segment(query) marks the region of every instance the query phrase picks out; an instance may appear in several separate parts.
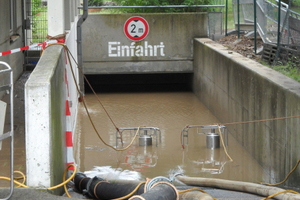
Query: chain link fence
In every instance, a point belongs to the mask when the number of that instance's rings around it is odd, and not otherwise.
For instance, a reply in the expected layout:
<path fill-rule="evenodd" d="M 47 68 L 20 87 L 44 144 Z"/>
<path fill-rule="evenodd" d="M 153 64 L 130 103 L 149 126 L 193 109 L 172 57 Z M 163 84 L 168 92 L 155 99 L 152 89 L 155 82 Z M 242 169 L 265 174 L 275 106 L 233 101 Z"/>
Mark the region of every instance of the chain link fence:
<path fill-rule="evenodd" d="M 216 40 L 224 36 L 223 21 L 223 13 L 221 12 L 209 12 L 208 15 L 208 35 L 210 39 L 215 40 Z"/>
<path fill-rule="evenodd" d="M 277 44 L 277 48 L 276 55 L 272 64 L 274 65 L 279 64 L 284 64 L 282 65 L 290 64 L 296 66 L 300 69 L 300 14 L 291 10 L 290 9 L 292 4 L 292 0 L 290 0 L 288 5 L 287 10 L 284 16 L 284 20 L 281 20 L 282 24 L 279 25 L 281 25 L 281 29 L 279 37 L 279 44 Z"/>
<path fill-rule="evenodd" d="M 26 0 L 26 18 L 30 24 L 27 28 L 26 31 L 26 44 L 29 45 L 36 43 L 40 43 L 46 40 L 48 31 L 47 12 L 47 1 L 43 0 L 34 0 L 30 1 Z"/>
<path fill-rule="evenodd" d="M 217 40 L 224 36 L 225 34 L 225 20 L 226 16 L 225 9 L 225 1 L 227 0 L 213 0 L 211 3 L 214 5 L 224 5 L 224 7 L 219 7 L 214 8 L 208 12 L 208 37 L 213 40 Z"/>
<path fill-rule="evenodd" d="M 236 30 L 239 20 L 239 30 L 254 30 L 254 18 L 256 16 L 256 29 L 264 43 L 264 51 L 262 57 L 262 59 L 274 65 L 278 61 L 285 65 L 288 62 L 299 63 L 300 47 L 300 14 L 291 10 L 293 0 L 290 0 L 288 4 L 281 1 L 279 6 L 279 0 L 256 0 L 256 13 L 254 13 L 254 0 L 232 0 L 234 19 L 236 26 Z M 244 24 L 253 25 L 253 27 L 249 26 L 245 28 Z"/>
<path fill-rule="evenodd" d="M 238 22 L 238 12 L 239 14 L 239 19 L 241 24 L 249 23 L 252 24 L 254 23 L 254 11 L 253 0 L 233 0 L 232 3 L 233 12 L 234 16 L 234 21 L 237 26 Z"/>

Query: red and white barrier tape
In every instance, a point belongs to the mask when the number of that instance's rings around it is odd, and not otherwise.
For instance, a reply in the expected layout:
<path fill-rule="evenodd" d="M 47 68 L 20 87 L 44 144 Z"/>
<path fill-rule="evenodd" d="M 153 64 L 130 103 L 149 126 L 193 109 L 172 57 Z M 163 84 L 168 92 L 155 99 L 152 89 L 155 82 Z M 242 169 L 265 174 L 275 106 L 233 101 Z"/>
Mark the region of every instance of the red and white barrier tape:
<path fill-rule="evenodd" d="M 30 49 L 35 48 L 42 45 L 44 43 L 39 43 L 41 44 L 36 44 L 32 45 L 19 48 L 15 49 L 2 52 L 0 52 L 0 56 L 3 56 L 15 53 L 26 50 Z"/>
<path fill-rule="evenodd" d="M 48 44 L 55 43 L 63 43 L 66 41 L 62 39 L 58 39 L 60 40 L 55 40 L 45 41 L 42 43 L 34 44 L 29 46 L 25 46 L 20 48 L 17 48 L 15 49 L 2 52 L 0 52 L 0 57 L 3 56 L 19 52 L 26 50 L 35 48 L 39 46 L 42 46 L 42 49 L 46 49 L 45 48 Z"/>

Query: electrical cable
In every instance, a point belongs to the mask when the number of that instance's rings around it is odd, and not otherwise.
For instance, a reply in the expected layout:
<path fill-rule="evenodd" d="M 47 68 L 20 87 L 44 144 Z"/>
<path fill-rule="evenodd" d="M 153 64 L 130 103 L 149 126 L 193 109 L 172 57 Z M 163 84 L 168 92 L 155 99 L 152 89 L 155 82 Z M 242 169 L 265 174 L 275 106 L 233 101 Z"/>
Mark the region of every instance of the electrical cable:
<path fill-rule="evenodd" d="M 51 190 L 53 190 L 58 188 L 62 186 L 65 186 L 65 191 L 68 197 L 71 198 L 71 197 L 68 192 L 66 186 L 67 183 L 74 178 L 75 174 L 76 174 L 77 168 L 74 164 L 69 164 L 65 170 L 63 176 L 63 181 L 62 183 L 55 186 L 53 186 L 46 189 Z M 72 175 L 66 180 L 65 179 L 66 174 L 69 168 L 73 166 L 74 168 L 74 170 Z M 22 183 L 17 182 L 19 181 L 14 180 L 14 183 L 21 187 L 28 188 L 30 187 Z M 4 180 L 11 181 L 11 179 L 7 177 L 0 176 L 0 181 L 1 179 Z M 23 177 L 21 178 L 24 178 L 24 183 L 25 181 L 25 176 L 22 172 L 18 171 L 15 171 L 15 173 L 20 173 Z"/>
<path fill-rule="evenodd" d="M 201 189 L 197 188 L 189 188 L 191 189 L 181 190 L 177 192 L 180 194 L 185 193 L 191 191 L 201 191 L 203 193 L 208 194 L 210 194 L 205 191 Z M 213 197 L 211 197 L 215 200 L 219 200 L 217 199 Z"/>
<path fill-rule="evenodd" d="M 279 185 L 283 183 L 288 179 L 292 172 L 294 172 L 298 166 L 300 162 L 300 158 L 294 167 L 289 173 L 284 180 L 278 183 L 274 184 L 265 183 L 261 183 L 261 184 L 271 186 L 275 186 Z"/>
<path fill-rule="evenodd" d="M 94 123 L 87 108 L 87 106 L 83 97 L 80 91 L 76 80 L 74 71 L 72 65 L 70 57 L 70 53 L 72 55 L 70 51 L 66 45 L 62 43 L 53 43 L 46 46 L 45 49 L 50 46 L 55 45 L 59 45 L 63 46 L 67 53 L 67 57 L 70 64 L 70 67 L 73 79 L 75 83 L 78 94 L 79 92 L 80 98 L 84 101 L 82 101 L 86 111 L 89 119 L 92 125 L 92 126 L 96 133 L 98 137 L 103 143 L 104 144 L 109 147 L 116 151 L 123 151 L 128 149 L 133 143 L 139 132 L 139 130 L 141 126 L 139 127 L 138 128 L 135 135 L 130 143 L 127 147 L 120 149 L 118 149 L 106 143 L 100 135 L 97 129 L 96 128 Z M 120 133 L 118 128 L 117 129 L 119 133 L 121 137 L 122 136 Z M 74 60 L 76 64 L 77 64 L 75 60 Z M 72 58 L 74 59 L 73 55 Z M 96 96 L 97 98 L 97 95 Z"/>
<path fill-rule="evenodd" d="M 226 147 L 224 143 L 223 136 L 222 134 L 220 125 L 218 123 L 218 127 L 219 133 L 223 147 L 223 148 L 225 152 L 225 153 L 230 160 L 230 161 L 234 161 L 233 160 L 229 155 L 227 151 Z"/>
<path fill-rule="evenodd" d="M 276 196 L 283 193 L 289 193 L 300 194 L 300 193 L 297 192 L 292 190 L 284 190 L 286 191 L 281 191 L 267 197 L 260 200 L 266 200 Z"/>
<path fill-rule="evenodd" d="M 21 174 L 21 177 L 17 177 L 13 179 L 16 180 L 23 179 L 23 182 L 20 184 L 25 184 L 26 180 L 26 177 L 24 173 L 20 171 L 14 171 L 14 173 L 18 173 Z M 21 187 L 19 184 L 16 188 Z"/>

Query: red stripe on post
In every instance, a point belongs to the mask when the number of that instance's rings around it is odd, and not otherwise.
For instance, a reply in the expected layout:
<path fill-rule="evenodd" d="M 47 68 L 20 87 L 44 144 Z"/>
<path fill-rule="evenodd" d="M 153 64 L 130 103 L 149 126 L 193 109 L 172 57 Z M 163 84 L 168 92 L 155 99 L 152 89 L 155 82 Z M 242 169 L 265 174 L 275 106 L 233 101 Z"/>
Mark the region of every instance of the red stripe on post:
<path fill-rule="evenodd" d="M 72 136 L 72 131 L 66 131 L 66 146 L 69 147 L 73 147 Z"/>
<path fill-rule="evenodd" d="M 72 166 L 67 169 L 70 170 L 74 171 L 74 167 Z M 71 165 L 69 164 L 74 164 L 74 162 L 69 162 L 71 163 L 67 163 L 67 166 Z"/>
<path fill-rule="evenodd" d="M 69 102 L 70 101 L 66 100 L 66 116 L 71 116 L 70 110 L 69 107 Z"/>

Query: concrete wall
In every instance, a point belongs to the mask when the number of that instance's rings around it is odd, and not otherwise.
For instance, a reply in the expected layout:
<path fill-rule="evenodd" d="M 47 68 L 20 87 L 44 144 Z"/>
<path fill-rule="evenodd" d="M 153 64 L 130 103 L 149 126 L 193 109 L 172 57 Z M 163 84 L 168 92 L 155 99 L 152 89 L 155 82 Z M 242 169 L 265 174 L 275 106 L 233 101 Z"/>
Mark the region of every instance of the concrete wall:
<path fill-rule="evenodd" d="M 66 66 L 66 58 L 65 51 L 61 45 L 54 45 L 47 48 L 41 57 L 39 62 L 25 85 L 25 91 L 26 145 L 26 164 L 27 186 L 37 187 L 41 186 L 48 187 L 61 183 L 64 171 L 70 160 L 69 156 L 73 157 L 72 150 L 71 153 L 66 145 L 66 127 L 70 127 L 73 134 L 76 121 L 78 99 L 78 95 L 73 77 L 71 72 L 69 59 Z M 76 52 L 76 24 L 72 22 L 71 28 L 65 42 L 74 58 L 77 59 Z M 71 116 L 71 120 L 66 122 L 66 100 L 69 101 Z M 78 74 L 75 62 L 71 59 L 72 66 L 74 70 L 76 82 L 78 81 Z M 63 189 L 54 190 L 57 194 L 61 193 Z"/>
<path fill-rule="evenodd" d="M 233 52 L 209 39 L 195 39 L 194 44 L 194 92 L 200 99 L 213 113 L 222 123 L 231 122 L 240 122 L 254 120 L 269 119 L 283 117 L 296 116 L 300 114 L 300 83 L 293 80 L 273 70 L 258 63 Z M 300 118 L 282 120 L 256 123 L 233 125 L 227 126 L 231 134 L 239 141 L 264 169 L 268 175 L 275 178 L 270 180 L 269 176 L 264 177 L 264 181 L 273 183 L 282 181 L 298 161 L 300 154 Z M 285 185 L 299 188 L 300 171 L 298 168 L 288 180 Z M 230 143 L 229 145 L 229 155 L 230 153 Z"/>
<path fill-rule="evenodd" d="M 96 15 L 90 15 L 83 25 L 83 69 L 85 74 L 115 74 L 138 73 L 180 73 L 184 72 L 193 73 L 192 65 L 193 55 L 193 38 L 198 37 L 207 37 L 207 13 L 189 13 L 165 14 L 118 14 Z M 141 41 L 133 43 L 128 39 L 124 33 L 124 25 L 127 19 L 137 15 L 142 17 L 149 23 L 149 33 L 145 39 Z M 143 48 L 143 53 L 136 53 L 128 55 L 125 52 L 122 57 L 122 49 L 119 56 L 117 49 L 123 46 L 132 47 L 136 49 Z M 150 51 L 148 47 L 148 55 L 145 55 L 147 45 L 153 45 L 164 46 L 158 48 L 157 55 L 150 56 Z M 109 51 L 109 43 L 116 42 L 111 45 L 113 50 Z"/>
<path fill-rule="evenodd" d="M 0 37 L 0 52 L 10 50 L 24 46 L 23 40 L 22 25 L 22 0 L 17 0 L 16 3 L 16 9 L 15 28 L 14 33 L 10 33 L 10 6 L 9 1 L 11 0 L 1 0 L 0 7 L 0 22 L 1 26 Z M 12 54 L 0 57 L 0 61 L 2 61 L 6 62 L 12 67 L 14 74 L 14 81 L 16 81 L 23 71 L 23 54 L 24 53 L 20 52 L 18 53 Z M 15 41 L 11 41 L 11 36 L 12 34 L 16 35 L 17 33 L 19 36 Z M 4 77 L 0 75 L 0 85 L 3 85 L 5 81 L 7 81 Z M 0 98 L 2 97 L 3 93 L 0 92 Z M 0 69 L 2 69 L 2 66 L 0 66 Z"/>
<path fill-rule="evenodd" d="M 76 125 L 77 114 L 78 96 L 79 95 L 77 91 L 75 82 L 73 78 L 70 66 L 70 65 L 69 61 L 68 64 L 66 68 L 66 74 L 68 84 L 68 88 L 69 90 L 67 95 L 68 95 L 71 117 L 71 122 L 72 130 L 74 130 Z M 77 43 L 75 42 L 77 37 L 76 33 L 77 29 L 76 30 L 77 24 L 75 23 L 78 19 L 78 16 L 73 17 L 75 22 L 73 22 L 70 24 L 70 28 L 71 27 L 66 36 L 66 38 L 65 43 L 70 51 L 70 52 L 76 61 L 77 63 Z M 77 69 L 77 65 L 71 57 L 71 62 L 75 75 L 76 82 L 78 82 L 79 78 L 79 73 Z M 73 135 L 74 137 L 74 131 L 72 131 Z"/>
<path fill-rule="evenodd" d="M 39 62 L 29 78 L 25 86 L 25 116 L 26 120 L 25 124 L 26 130 L 26 164 L 27 184 L 28 186 L 37 187 L 42 186 L 49 187 L 61 183 L 66 161 L 65 138 L 65 125 L 66 121 L 65 114 L 65 102 L 66 90 L 64 77 L 65 73 L 65 57 L 63 49 L 61 46 L 51 46 L 45 50 Z"/>

